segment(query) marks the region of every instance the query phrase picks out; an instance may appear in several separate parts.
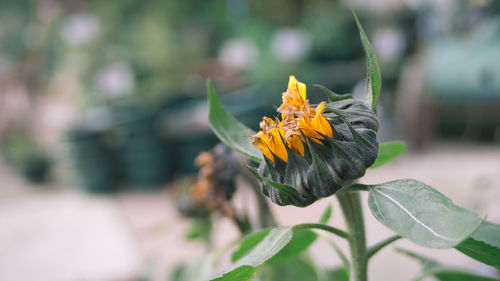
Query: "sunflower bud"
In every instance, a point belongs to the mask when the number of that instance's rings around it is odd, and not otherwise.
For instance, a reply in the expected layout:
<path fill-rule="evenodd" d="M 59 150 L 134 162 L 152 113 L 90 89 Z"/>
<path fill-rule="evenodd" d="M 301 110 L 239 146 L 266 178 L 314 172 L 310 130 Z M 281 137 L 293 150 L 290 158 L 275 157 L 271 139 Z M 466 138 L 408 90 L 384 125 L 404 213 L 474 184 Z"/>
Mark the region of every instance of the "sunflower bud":
<path fill-rule="evenodd" d="M 330 103 L 322 102 L 315 107 L 311 106 L 306 98 L 306 85 L 298 81 L 291 75 L 287 91 L 282 94 L 282 103 L 278 110 L 281 118 L 272 119 L 265 117 L 260 125 L 261 129 L 258 133 L 250 138 L 254 139 L 253 144 L 263 153 L 265 161 L 261 162 L 259 169 L 250 169 L 261 181 L 263 193 L 278 205 L 285 205 L 306 206 L 321 198 L 330 196 L 348 183 L 364 175 L 366 169 L 374 163 L 378 154 L 378 143 L 376 133 L 379 125 L 377 117 L 372 110 L 363 103 L 350 97 L 333 99 Z"/>

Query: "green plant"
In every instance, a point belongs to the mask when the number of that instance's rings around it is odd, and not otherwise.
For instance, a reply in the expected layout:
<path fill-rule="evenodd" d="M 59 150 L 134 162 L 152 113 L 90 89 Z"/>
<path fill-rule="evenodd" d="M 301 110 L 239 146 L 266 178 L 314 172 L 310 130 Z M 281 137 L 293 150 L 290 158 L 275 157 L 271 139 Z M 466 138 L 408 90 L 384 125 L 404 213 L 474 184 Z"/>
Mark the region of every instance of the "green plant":
<path fill-rule="evenodd" d="M 350 260 L 335 246 L 345 265 L 320 276 L 311 275 L 310 279 L 366 281 L 368 261 L 381 249 L 400 238 L 405 238 L 424 247 L 443 249 L 454 248 L 480 262 L 500 268 L 500 226 L 483 220 L 475 212 L 458 206 L 445 196 L 430 186 L 413 179 L 402 179 L 374 185 L 364 185 L 357 182 L 369 167 L 379 167 L 388 162 L 404 150 L 404 144 L 395 142 L 378 145 L 376 136 L 378 121 L 376 115 L 377 103 L 381 86 L 381 77 L 375 54 L 360 23 L 354 13 L 367 59 L 366 99 L 363 104 L 349 95 L 338 95 L 322 87 L 329 100 L 312 109 L 306 100 L 305 85 L 292 79 L 287 91 L 283 96 L 284 101 L 279 110 L 282 120 L 264 119 L 261 131 L 257 133 L 242 125 L 221 106 L 212 86 L 208 82 L 209 106 L 209 120 L 214 132 L 223 143 L 255 162 L 260 163 L 258 168 L 249 165 L 249 169 L 260 180 L 263 193 L 275 203 L 282 205 L 306 206 L 321 198 L 335 194 L 340 204 L 346 223 L 345 231 L 327 224 L 331 209 L 326 210 L 319 223 L 302 224 L 293 226 L 279 226 L 250 234 L 241 240 L 237 249 L 232 255 L 232 266 L 210 280 L 250 280 L 262 269 L 286 260 L 299 263 L 296 259 L 317 237 L 314 230 L 322 230 L 346 240 L 350 247 Z M 424 271 L 416 280 L 431 275 L 440 280 L 497 280 L 461 270 L 445 267 L 433 261 L 402 249 L 401 252 L 422 262 Z M 369 192 L 368 202 L 370 210 L 377 219 L 397 234 L 370 247 L 366 245 L 364 221 L 362 213 L 360 192 Z M 296 100 L 291 100 L 291 92 Z"/>
<path fill-rule="evenodd" d="M 23 133 L 17 133 L 8 136 L 2 148 L 4 156 L 11 165 L 22 175 L 28 180 L 34 183 L 41 183 L 49 181 L 49 175 L 52 162 L 49 156 L 31 136 Z"/>

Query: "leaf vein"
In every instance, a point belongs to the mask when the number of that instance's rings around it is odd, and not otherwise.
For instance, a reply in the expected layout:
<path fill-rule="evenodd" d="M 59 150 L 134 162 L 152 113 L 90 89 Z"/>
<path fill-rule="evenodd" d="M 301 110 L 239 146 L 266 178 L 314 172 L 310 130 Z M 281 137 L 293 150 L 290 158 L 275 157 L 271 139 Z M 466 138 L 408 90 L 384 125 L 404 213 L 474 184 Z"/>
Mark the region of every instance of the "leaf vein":
<path fill-rule="evenodd" d="M 460 241 L 460 239 L 454 238 L 450 238 L 440 234 L 435 231 L 430 227 L 421 221 L 407 209 L 394 199 L 388 195 L 384 193 L 379 190 L 375 189 L 374 191 L 380 193 L 380 194 L 388 199 L 395 204 L 411 217 L 412 219 L 427 230 L 436 236 L 442 239 L 450 241 Z"/>

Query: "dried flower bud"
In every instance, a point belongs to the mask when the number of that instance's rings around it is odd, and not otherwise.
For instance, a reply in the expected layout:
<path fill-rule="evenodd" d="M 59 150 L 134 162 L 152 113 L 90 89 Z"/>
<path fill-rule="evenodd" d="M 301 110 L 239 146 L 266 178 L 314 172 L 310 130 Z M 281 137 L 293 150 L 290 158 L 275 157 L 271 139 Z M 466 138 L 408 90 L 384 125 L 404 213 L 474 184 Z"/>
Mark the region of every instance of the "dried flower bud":
<path fill-rule="evenodd" d="M 228 202 L 231 198 L 235 190 L 235 179 L 237 172 L 237 160 L 233 151 L 222 144 L 218 144 L 215 148 L 208 152 L 201 152 L 195 160 L 195 162 L 200 168 L 198 176 L 198 180 L 191 190 L 192 197 L 197 204 L 204 205 L 210 210 L 219 210 L 225 215 L 230 217 L 234 216 L 233 210 L 229 207 Z"/>

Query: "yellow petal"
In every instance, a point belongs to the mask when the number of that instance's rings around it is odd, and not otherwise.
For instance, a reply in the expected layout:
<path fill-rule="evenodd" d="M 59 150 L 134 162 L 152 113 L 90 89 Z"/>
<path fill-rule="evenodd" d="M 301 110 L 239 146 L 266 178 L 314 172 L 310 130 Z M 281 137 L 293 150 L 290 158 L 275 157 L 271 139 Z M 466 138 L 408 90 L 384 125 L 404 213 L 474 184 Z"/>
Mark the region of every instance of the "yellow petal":
<path fill-rule="evenodd" d="M 319 144 L 322 144 L 321 139 L 323 139 L 323 137 L 317 133 L 313 126 L 311 118 L 307 117 L 304 117 L 300 119 L 299 123 L 299 127 L 307 138 Z"/>
<path fill-rule="evenodd" d="M 286 162 L 287 162 L 288 158 L 288 155 L 286 150 L 285 145 L 282 140 L 281 136 L 284 135 L 284 131 L 277 128 L 274 128 L 269 132 L 271 136 L 270 145 L 270 147 L 271 151 L 277 156 Z"/>
<path fill-rule="evenodd" d="M 259 149 L 267 158 L 274 162 L 274 157 L 271 152 L 270 149 L 271 144 L 269 140 L 270 137 L 262 131 L 260 131 L 254 136 L 249 137 L 250 139 L 254 139 L 253 145 Z"/>
<path fill-rule="evenodd" d="M 332 134 L 331 126 L 325 117 L 321 115 L 317 115 L 319 116 L 314 117 L 311 122 L 313 127 L 315 131 L 327 136 L 331 138 L 333 137 L 333 132 Z"/>
<path fill-rule="evenodd" d="M 321 102 L 316 108 L 315 110 L 316 114 L 322 114 L 324 110 L 324 105 L 325 107 L 326 102 Z"/>
<path fill-rule="evenodd" d="M 316 114 L 314 118 L 312 119 L 311 123 L 314 130 L 320 133 L 329 137 L 333 137 L 333 134 L 330 123 L 328 121 L 322 114 L 324 110 L 323 110 L 325 103 L 326 102 L 322 102 L 317 106 L 316 110 Z"/>
<path fill-rule="evenodd" d="M 291 90 L 295 88 L 297 88 L 298 91 L 300 96 L 304 102 L 306 99 L 306 85 L 303 83 L 298 81 L 295 77 L 296 76 L 291 75 L 289 78 L 288 89 Z"/>
<path fill-rule="evenodd" d="M 275 120 L 272 119 L 268 117 L 263 117 L 263 119 L 264 121 L 273 125 L 276 125 Z"/>
<path fill-rule="evenodd" d="M 302 141 L 298 135 L 294 135 L 290 137 L 289 137 L 287 141 L 287 144 L 292 151 L 294 151 L 302 156 L 304 156 L 304 145 Z"/>

